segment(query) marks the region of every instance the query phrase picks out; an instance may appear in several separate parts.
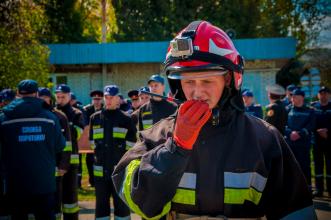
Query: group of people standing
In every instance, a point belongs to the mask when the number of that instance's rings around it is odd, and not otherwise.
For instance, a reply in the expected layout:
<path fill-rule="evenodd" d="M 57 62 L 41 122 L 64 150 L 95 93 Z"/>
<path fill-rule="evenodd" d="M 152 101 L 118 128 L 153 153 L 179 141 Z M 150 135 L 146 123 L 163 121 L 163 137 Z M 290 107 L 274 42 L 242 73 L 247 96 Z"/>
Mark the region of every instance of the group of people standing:
<path fill-rule="evenodd" d="M 175 112 L 177 108 L 176 104 L 160 98 L 152 97 L 141 92 L 142 91 L 163 95 L 165 88 L 164 78 L 157 74 L 151 76 L 147 83 L 149 85 L 136 90 L 129 91 L 128 95 L 131 100 L 131 106 L 124 102 L 118 86 L 114 85 L 105 86 L 103 90 L 95 90 L 90 93 L 92 104 L 82 107 L 68 85 L 62 84 L 57 86 L 53 96 L 50 89 L 39 87 L 35 80 L 24 80 L 19 83 L 17 90 L 17 96 L 12 90 L 4 91 L 6 103 L 2 102 L 1 125 L 1 175 L 0 216 L 11 216 L 11 219 L 26 219 L 33 216 L 37 219 L 64 219 L 79 219 L 78 195 L 77 191 L 81 183 L 81 165 L 82 153 L 86 153 L 86 162 L 89 174 L 89 182 L 91 187 L 95 187 L 96 201 L 96 219 L 105 219 L 110 217 L 110 200 L 112 196 L 115 209 L 115 219 L 121 219 L 130 218 L 130 210 L 115 192 L 111 177 L 114 167 L 128 149 L 133 147 L 137 140 L 137 132 L 149 128 L 163 118 L 167 117 Z M 89 149 L 84 148 L 87 141 Z M 55 102 L 51 99 L 55 96 Z"/>
<path fill-rule="evenodd" d="M 79 211 L 77 195 L 81 174 L 80 152 L 92 150 L 87 158 L 90 176 L 90 184 L 96 188 L 96 220 L 110 219 L 110 197 L 113 198 L 115 220 L 130 220 L 130 210 L 146 219 L 196 220 L 207 219 L 219 220 L 224 219 L 316 219 L 309 184 L 309 177 L 306 161 L 313 133 L 321 156 L 329 151 L 330 129 L 329 90 L 323 87 L 319 93 L 319 101 L 313 104 L 315 109 L 306 107 L 303 102 L 304 92 L 298 89 L 293 91 L 290 105 L 286 107 L 280 99 L 285 93 L 280 86 L 275 85 L 268 88 L 271 103 L 266 109 L 265 121 L 257 119 L 263 115 L 260 107 L 248 105 L 253 94 L 248 91 L 241 93 L 241 88 L 244 70 L 244 60 L 224 31 L 206 21 L 194 21 L 182 30 L 170 43 L 165 62 L 164 72 L 167 77 L 172 96 L 164 99 L 165 79 L 157 74 L 150 77 L 146 87 L 128 92 L 132 108 L 125 102 L 118 86 L 109 84 L 101 91 L 91 91 L 92 104 L 83 107 L 78 104 L 68 85 L 58 85 L 55 90 L 56 105 L 52 102 L 50 90 L 39 87 L 35 80 L 23 80 L 17 85 L 18 97 L 4 107 L 0 116 L 1 176 L 0 214 L 10 215 L 13 220 L 27 219 L 30 213 L 37 219 L 61 219 L 78 219 Z M 316 175 L 318 193 L 322 192 L 322 164 L 318 163 Z M 246 114 L 245 110 L 249 113 L 257 111 L 256 117 Z M 168 100 L 176 100 L 179 104 Z"/>
<path fill-rule="evenodd" d="M 283 134 L 286 141 L 290 147 L 300 165 L 314 196 L 323 196 L 323 193 L 327 188 L 328 196 L 331 196 L 331 139 L 330 135 L 331 123 L 331 112 L 330 89 L 324 86 L 319 89 L 316 101 L 306 104 L 305 99 L 305 92 L 297 86 L 291 84 L 285 89 L 278 85 L 267 86 L 267 90 L 270 104 L 265 107 L 265 115 L 263 118 L 263 111 L 261 106 L 253 103 L 253 93 L 248 90 L 242 93 L 245 106 L 245 111 L 249 114 L 262 119 L 273 125 Z M 311 172 L 311 150 L 312 148 L 315 176 L 315 190 L 312 189 Z M 324 178 L 326 178 L 326 188 L 324 185 Z M 323 168 L 326 168 L 325 173 Z"/>

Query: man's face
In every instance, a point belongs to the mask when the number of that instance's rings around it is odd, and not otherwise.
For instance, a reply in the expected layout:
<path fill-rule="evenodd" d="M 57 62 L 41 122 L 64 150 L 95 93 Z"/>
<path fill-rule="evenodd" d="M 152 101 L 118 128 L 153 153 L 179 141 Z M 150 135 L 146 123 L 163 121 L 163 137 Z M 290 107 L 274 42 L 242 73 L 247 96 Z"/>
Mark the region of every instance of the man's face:
<path fill-rule="evenodd" d="M 292 95 L 292 91 L 287 90 L 286 93 L 287 98 L 290 100 L 291 100 Z"/>
<path fill-rule="evenodd" d="M 66 93 L 58 92 L 56 94 L 56 100 L 57 104 L 60 104 L 58 105 L 63 106 L 69 103 L 71 99 L 71 97 L 70 93 Z"/>
<path fill-rule="evenodd" d="M 104 98 L 105 108 L 109 110 L 113 110 L 119 108 L 120 104 L 120 98 L 119 96 L 115 96 L 105 95 Z"/>
<path fill-rule="evenodd" d="M 330 93 L 326 92 L 322 92 L 318 93 L 318 99 L 319 99 L 321 103 L 327 103 L 329 101 L 330 97 Z"/>
<path fill-rule="evenodd" d="M 95 97 L 92 97 L 92 104 L 93 104 L 95 108 L 100 108 L 102 104 L 102 97 L 97 96 L 93 96 Z"/>
<path fill-rule="evenodd" d="M 73 99 L 70 100 L 70 105 L 73 106 L 77 103 L 77 100 Z"/>
<path fill-rule="evenodd" d="M 131 99 L 132 107 L 135 109 L 139 108 L 140 104 L 140 99 L 138 98 L 133 98 L 135 99 Z"/>
<path fill-rule="evenodd" d="M 300 95 L 293 95 L 292 98 L 292 102 L 295 107 L 302 107 L 304 103 L 304 97 Z"/>
<path fill-rule="evenodd" d="M 150 98 L 150 96 L 146 94 L 140 94 L 139 96 L 141 104 L 142 105 L 148 102 L 149 102 Z"/>
<path fill-rule="evenodd" d="M 245 107 L 247 107 L 251 105 L 253 101 L 253 97 L 247 96 L 243 96 L 243 99 Z"/>
<path fill-rule="evenodd" d="M 184 93 L 187 100 L 199 100 L 204 101 L 208 103 L 210 109 L 215 108 L 218 103 L 222 95 L 225 85 L 225 80 L 224 76 L 211 76 L 207 77 L 199 76 L 199 72 L 188 72 L 182 73 L 183 79 L 181 79 L 181 85 Z M 199 77 L 194 78 L 198 75 Z M 187 77 L 187 79 L 184 78 Z"/>
<path fill-rule="evenodd" d="M 163 95 L 164 89 L 165 91 L 165 86 L 161 83 L 159 82 L 151 81 L 148 85 L 150 89 L 151 92 L 154 93 L 161 95 Z"/>

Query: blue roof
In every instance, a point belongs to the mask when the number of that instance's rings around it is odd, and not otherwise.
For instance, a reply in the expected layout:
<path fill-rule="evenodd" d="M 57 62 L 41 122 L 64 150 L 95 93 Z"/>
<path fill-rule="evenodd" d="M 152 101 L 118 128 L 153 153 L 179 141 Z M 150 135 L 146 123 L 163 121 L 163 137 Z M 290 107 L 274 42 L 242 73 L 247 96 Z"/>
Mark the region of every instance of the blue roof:
<path fill-rule="evenodd" d="M 96 43 L 82 44 L 49 44 L 48 46 L 51 52 L 50 59 L 51 64 L 82 64 L 125 63 L 160 63 L 164 61 L 169 42 L 130 42 L 124 43 L 110 43 L 100 44 Z M 296 51 L 296 40 L 293 38 L 260 38 L 258 39 L 239 39 L 234 41 L 235 46 L 241 55 L 247 60 L 252 60 L 259 59 L 263 60 L 274 59 L 285 59 L 294 58 Z"/>

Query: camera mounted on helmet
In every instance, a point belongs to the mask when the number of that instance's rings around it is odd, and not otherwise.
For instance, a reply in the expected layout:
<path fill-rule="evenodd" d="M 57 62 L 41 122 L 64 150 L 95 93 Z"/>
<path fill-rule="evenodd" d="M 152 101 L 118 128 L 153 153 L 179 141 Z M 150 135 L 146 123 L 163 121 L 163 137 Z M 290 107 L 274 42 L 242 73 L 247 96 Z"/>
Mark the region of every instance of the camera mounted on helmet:
<path fill-rule="evenodd" d="M 198 78 L 219 75 L 224 75 L 228 78 L 230 82 L 228 86 L 230 91 L 229 96 L 235 96 L 239 94 L 242 82 L 242 77 L 244 70 L 244 59 L 238 52 L 234 46 L 232 41 L 224 31 L 206 21 L 194 21 L 181 31 L 170 43 L 165 61 L 164 72 L 166 73 L 171 91 L 177 99 L 184 100 L 186 99 L 181 87 L 180 80 L 185 78 L 185 72 L 196 72 L 192 78 Z"/>

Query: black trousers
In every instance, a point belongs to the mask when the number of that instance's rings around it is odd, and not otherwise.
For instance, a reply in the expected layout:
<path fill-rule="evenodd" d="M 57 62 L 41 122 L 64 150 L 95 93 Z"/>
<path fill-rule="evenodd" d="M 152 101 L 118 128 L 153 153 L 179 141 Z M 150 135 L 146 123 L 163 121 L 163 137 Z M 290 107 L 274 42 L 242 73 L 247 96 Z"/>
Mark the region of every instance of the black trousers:
<path fill-rule="evenodd" d="M 297 145 L 299 144 L 294 145 L 290 145 L 290 147 L 295 157 L 298 162 L 305 177 L 308 185 L 311 189 L 311 175 L 310 156 L 310 143 L 304 143 L 301 145 Z"/>
<path fill-rule="evenodd" d="M 5 180 L 1 177 L 1 173 L 0 176 L 0 217 L 2 217 L 9 216 L 9 212 L 8 195 L 6 193 L 6 184 Z"/>
<path fill-rule="evenodd" d="M 110 197 L 114 198 L 113 199 L 114 209 L 114 215 L 120 217 L 125 217 L 130 215 L 130 211 L 126 204 L 123 202 L 117 194 L 114 188 L 113 183 L 110 177 L 106 179 L 107 178 L 101 177 L 95 177 L 95 182 L 96 204 L 96 213 L 95 218 L 102 217 L 106 217 L 110 216 Z"/>
<path fill-rule="evenodd" d="M 62 204 L 63 198 L 63 176 L 57 176 L 56 179 L 56 184 L 55 201 L 55 212 L 56 216 L 61 216 L 62 214 Z"/>
<path fill-rule="evenodd" d="M 86 155 L 86 164 L 88 172 L 89 178 L 89 184 L 92 186 L 96 185 L 94 183 L 93 164 L 94 166 L 94 155 L 93 153 L 89 153 L 87 154 Z"/>
<path fill-rule="evenodd" d="M 325 188 L 324 185 L 324 163 L 325 161 L 326 173 L 326 180 L 328 193 L 331 194 L 331 144 L 326 141 L 324 141 L 316 140 L 316 144 L 314 145 L 313 152 L 315 168 L 315 178 L 316 188 L 319 192 L 323 192 Z"/>
<path fill-rule="evenodd" d="M 28 220 L 28 214 L 33 214 L 36 220 L 55 220 L 55 215 L 54 208 L 55 202 L 54 197 L 54 193 L 47 194 L 27 195 L 9 195 L 11 220 Z"/>
<path fill-rule="evenodd" d="M 78 215 L 79 211 L 78 202 L 77 181 L 78 165 L 71 165 L 68 171 L 63 177 L 63 195 L 62 193 L 63 208 L 62 206 L 64 220 L 78 220 Z"/>

